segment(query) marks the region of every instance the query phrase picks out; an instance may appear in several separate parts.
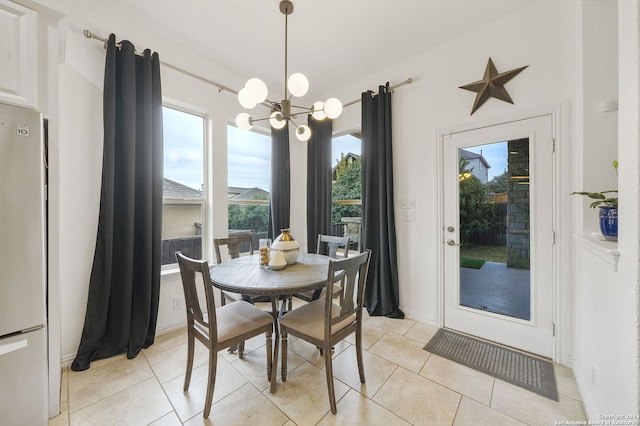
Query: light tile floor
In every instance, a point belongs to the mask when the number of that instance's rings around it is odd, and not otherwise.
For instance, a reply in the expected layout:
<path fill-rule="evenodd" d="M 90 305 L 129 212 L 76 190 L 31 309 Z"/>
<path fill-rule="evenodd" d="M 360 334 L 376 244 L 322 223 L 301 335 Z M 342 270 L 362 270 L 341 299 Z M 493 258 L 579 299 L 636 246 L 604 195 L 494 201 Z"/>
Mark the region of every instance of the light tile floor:
<path fill-rule="evenodd" d="M 246 342 L 246 356 L 241 360 L 225 351 L 219 352 L 218 371 L 210 419 L 203 420 L 202 414 L 207 375 L 207 353 L 198 342 L 190 391 L 182 392 L 186 354 L 186 331 L 181 329 L 157 336 L 156 343 L 133 360 L 127 360 L 124 355 L 95 362 L 86 372 L 63 371 L 62 414 L 50 420 L 49 425 L 192 425 L 207 424 L 230 425 L 503 425 L 552 425 L 561 420 L 587 420 L 571 369 L 558 365 L 554 366 L 561 400 L 556 402 L 427 352 L 421 349 L 438 329 L 415 321 L 372 317 L 364 321 L 363 338 L 366 384 L 359 383 L 353 335 L 335 348 L 333 361 L 338 414 L 334 415 L 330 412 L 323 361 L 316 349 L 302 340 L 290 339 L 287 382 L 278 381 L 275 394 L 271 394 L 266 376 L 264 336 Z"/>

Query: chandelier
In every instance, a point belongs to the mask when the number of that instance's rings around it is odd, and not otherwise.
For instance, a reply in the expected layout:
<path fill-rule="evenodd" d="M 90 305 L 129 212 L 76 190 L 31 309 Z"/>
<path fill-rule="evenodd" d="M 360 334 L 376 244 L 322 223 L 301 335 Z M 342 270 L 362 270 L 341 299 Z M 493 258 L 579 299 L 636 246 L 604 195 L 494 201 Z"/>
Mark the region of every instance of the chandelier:
<path fill-rule="evenodd" d="M 250 130 L 256 121 L 269 120 L 271 127 L 282 130 L 289 121 L 296 127 L 296 137 L 302 141 L 308 141 L 311 135 L 311 130 L 306 124 L 297 125 L 294 120 L 298 114 L 311 114 L 315 120 L 322 120 L 326 118 L 335 119 L 341 115 L 343 107 L 341 102 L 336 98 L 329 98 L 324 102 L 320 101 L 316 102 L 310 107 L 298 106 L 291 103 L 292 97 L 303 97 L 309 89 L 308 79 L 302 73 L 294 73 L 288 76 L 288 66 L 287 62 L 288 54 L 287 39 L 288 17 L 293 11 L 293 3 L 288 0 L 282 0 L 279 5 L 280 12 L 285 15 L 285 19 L 284 86 L 284 96 L 280 103 L 268 100 L 268 89 L 265 83 L 256 77 L 248 80 L 238 94 L 238 102 L 245 108 L 251 110 L 257 105 L 267 102 L 273 111 L 269 117 L 254 119 L 249 113 L 242 112 L 236 116 L 236 126 L 242 130 Z"/>

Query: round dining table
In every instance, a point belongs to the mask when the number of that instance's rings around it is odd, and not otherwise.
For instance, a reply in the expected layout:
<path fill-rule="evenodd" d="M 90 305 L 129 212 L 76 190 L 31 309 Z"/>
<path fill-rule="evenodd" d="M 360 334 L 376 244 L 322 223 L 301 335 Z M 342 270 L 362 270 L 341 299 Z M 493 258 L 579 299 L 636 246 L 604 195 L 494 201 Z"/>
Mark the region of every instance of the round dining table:
<path fill-rule="evenodd" d="M 212 267 L 210 271 L 210 276 L 213 286 L 226 291 L 255 296 L 268 296 L 271 300 L 274 323 L 274 337 L 272 366 L 267 366 L 271 384 L 271 393 L 275 392 L 275 387 L 279 347 L 279 336 L 278 318 L 285 313 L 285 303 L 292 295 L 316 289 L 318 296 L 322 288 L 326 287 L 330 257 L 311 253 L 300 253 L 295 264 L 289 265 L 280 270 L 274 270 L 268 267 L 260 267 L 259 262 L 259 255 L 241 256 L 237 258 L 226 260 Z M 282 298 L 282 306 L 278 309 L 278 302 Z"/>

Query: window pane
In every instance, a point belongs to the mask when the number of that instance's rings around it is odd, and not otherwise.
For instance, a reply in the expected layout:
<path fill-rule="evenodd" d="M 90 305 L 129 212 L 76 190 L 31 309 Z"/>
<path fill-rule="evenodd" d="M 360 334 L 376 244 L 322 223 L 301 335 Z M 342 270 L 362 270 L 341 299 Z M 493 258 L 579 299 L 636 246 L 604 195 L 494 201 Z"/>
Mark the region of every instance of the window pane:
<path fill-rule="evenodd" d="M 361 139 L 354 135 L 346 135 L 332 139 L 332 146 L 332 182 L 332 234 L 349 236 L 355 249 L 360 241 L 361 217 Z"/>
<path fill-rule="evenodd" d="M 185 255 L 198 259 L 203 258 L 202 231 L 205 204 L 203 191 L 204 175 L 204 154 L 205 125 L 203 117 L 163 106 L 164 160 L 162 264 L 175 264 L 175 251 L 182 251 Z"/>
<path fill-rule="evenodd" d="M 233 126 L 228 126 L 228 177 L 229 235 L 238 235 L 250 232 L 256 233 L 254 239 L 256 243 L 258 238 L 266 236 L 268 231 L 271 148 L 271 141 L 270 136 L 250 131 L 242 131 Z"/>

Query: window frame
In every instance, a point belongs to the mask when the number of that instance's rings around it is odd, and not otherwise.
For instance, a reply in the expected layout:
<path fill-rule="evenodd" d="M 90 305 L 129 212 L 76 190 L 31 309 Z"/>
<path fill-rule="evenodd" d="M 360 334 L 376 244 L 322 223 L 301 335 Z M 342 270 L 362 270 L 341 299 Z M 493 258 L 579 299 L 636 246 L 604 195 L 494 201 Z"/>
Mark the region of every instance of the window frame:
<path fill-rule="evenodd" d="M 234 128 L 239 132 L 244 132 L 235 125 L 235 123 L 227 123 L 226 131 L 227 135 L 227 212 L 227 232 L 232 231 L 229 227 L 229 208 L 231 205 L 248 206 L 270 206 L 271 198 L 271 177 L 270 172 L 272 163 L 271 158 L 271 146 L 269 146 L 269 173 L 268 177 L 269 181 L 269 188 L 266 190 L 269 195 L 268 200 L 229 199 L 228 194 L 228 189 L 231 187 L 237 187 L 229 182 L 229 148 L 233 142 L 229 136 L 230 134 L 229 129 Z M 267 131 L 259 127 L 255 127 L 247 131 L 257 134 L 266 138 L 268 143 L 271 144 L 270 133 Z"/>
<path fill-rule="evenodd" d="M 198 200 L 193 199 L 165 198 L 163 193 L 163 224 L 164 222 L 164 208 L 168 200 L 174 205 L 201 205 L 201 230 L 200 234 L 202 238 L 201 245 L 202 259 L 210 259 L 210 246 L 207 241 L 210 231 L 211 224 L 208 215 L 209 207 L 212 201 L 208 183 L 210 178 L 209 173 L 210 164 L 208 147 L 210 143 L 210 134 L 211 118 L 209 113 L 202 109 L 186 103 L 164 98 L 162 103 L 163 111 L 167 108 L 198 117 L 202 120 L 202 180 L 202 199 Z M 174 272 L 178 270 L 177 262 L 174 262 L 161 265 L 161 274 Z M 164 165 L 165 147 L 165 140 L 163 135 L 163 163 Z M 163 184 L 165 178 L 163 165 Z"/>

